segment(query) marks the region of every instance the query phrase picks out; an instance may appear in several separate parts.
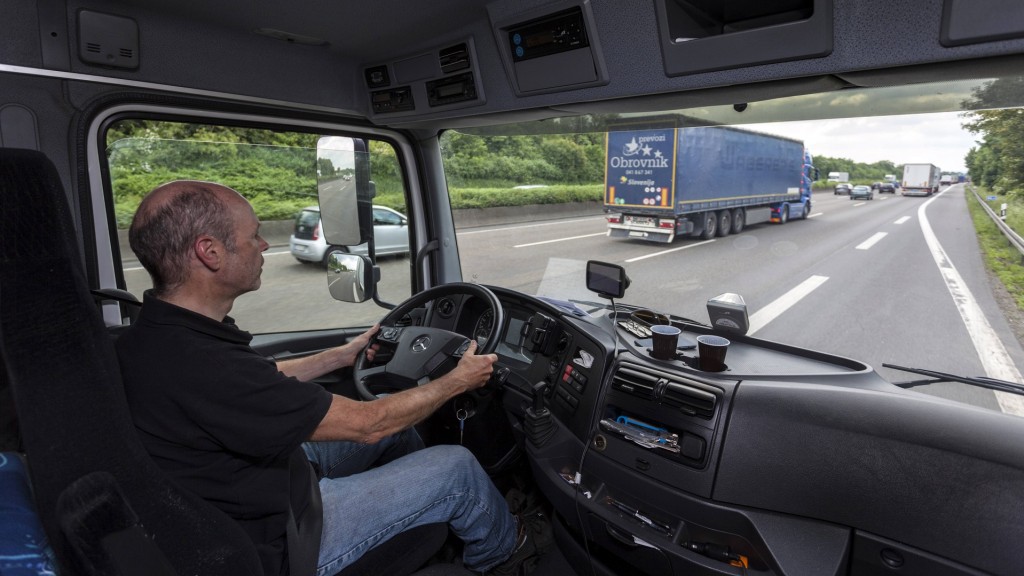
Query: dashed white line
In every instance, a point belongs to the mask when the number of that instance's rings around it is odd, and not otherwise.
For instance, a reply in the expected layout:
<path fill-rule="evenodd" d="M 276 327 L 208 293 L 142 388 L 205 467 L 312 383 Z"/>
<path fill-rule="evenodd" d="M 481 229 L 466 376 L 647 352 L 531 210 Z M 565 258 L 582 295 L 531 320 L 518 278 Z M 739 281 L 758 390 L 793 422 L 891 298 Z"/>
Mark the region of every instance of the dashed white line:
<path fill-rule="evenodd" d="M 480 230 L 456 230 L 457 235 L 468 235 L 522 229 L 527 228 L 556 225 L 562 225 L 567 223 L 582 222 L 596 220 L 605 220 L 604 215 L 599 217 L 577 218 L 579 219 L 558 220 L 538 223 L 510 226 L 499 228 L 492 228 Z"/>
<path fill-rule="evenodd" d="M 814 275 L 755 313 L 749 319 L 748 335 L 755 333 L 808 295 L 829 279 L 824 276 Z"/>
<path fill-rule="evenodd" d="M 634 262 L 683 250 L 692 248 L 710 243 L 716 241 L 713 239 L 686 245 L 681 247 L 661 251 L 625 260 L 626 263 L 630 263 Z"/>
<path fill-rule="evenodd" d="M 904 216 L 895 221 L 894 224 L 898 224 L 896 225 L 902 224 L 910 220 L 910 216 Z"/>
<path fill-rule="evenodd" d="M 814 218 L 822 215 L 824 213 L 822 212 L 817 212 L 819 213 L 815 213 L 808 216 L 808 218 Z"/>
<path fill-rule="evenodd" d="M 1020 383 L 1022 377 L 1005 347 L 992 327 L 960 274 L 940 244 L 931 226 L 926 214 L 926 208 L 940 196 L 951 188 L 947 188 L 923 204 L 918 211 L 918 218 L 926 243 L 929 248 L 964 323 L 981 363 L 989 377 Z M 995 397 L 1003 412 L 1024 417 L 1024 398 L 1010 393 L 995 391 Z"/>
<path fill-rule="evenodd" d="M 606 235 L 606 232 L 597 233 L 568 237 L 560 238 L 523 244 L 515 245 L 512 248 L 518 248 L 527 247 L 546 244 L 566 241 Z"/>
<path fill-rule="evenodd" d="M 875 234 L 867 240 L 856 246 L 856 249 L 861 250 L 868 250 L 885 237 L 888 233 L 880 232 Z"/>

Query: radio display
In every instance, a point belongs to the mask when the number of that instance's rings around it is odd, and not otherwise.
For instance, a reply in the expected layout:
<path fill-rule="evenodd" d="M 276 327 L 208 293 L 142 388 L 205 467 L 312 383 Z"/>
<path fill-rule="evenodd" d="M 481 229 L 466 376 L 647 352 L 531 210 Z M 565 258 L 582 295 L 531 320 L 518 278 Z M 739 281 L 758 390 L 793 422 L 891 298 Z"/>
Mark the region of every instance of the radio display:
<path fill-rule="evenodd" d="M 513 60 L 517 62 L 577 49 L 589 46 L 589 42 L 582 12 L 578 6 L 568 10 L 507 29 L 508 40 Z"/>

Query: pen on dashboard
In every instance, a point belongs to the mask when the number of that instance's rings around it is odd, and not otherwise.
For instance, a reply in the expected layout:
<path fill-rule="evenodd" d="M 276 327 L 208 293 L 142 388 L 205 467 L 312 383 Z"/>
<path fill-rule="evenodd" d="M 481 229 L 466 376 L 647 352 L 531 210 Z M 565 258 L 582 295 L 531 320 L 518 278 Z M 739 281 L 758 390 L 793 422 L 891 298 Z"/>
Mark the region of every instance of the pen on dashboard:
<path fill-rule="evenodd" d="M 671 535 L 672 532 L 671 527 L 663 523 L 655 521 L 641 513 L 639 510 L 628 506 L 621 502 L 609 497 L 607 501 L 620 511 L 638 520 L 649 527 L 666 533 Z"/>

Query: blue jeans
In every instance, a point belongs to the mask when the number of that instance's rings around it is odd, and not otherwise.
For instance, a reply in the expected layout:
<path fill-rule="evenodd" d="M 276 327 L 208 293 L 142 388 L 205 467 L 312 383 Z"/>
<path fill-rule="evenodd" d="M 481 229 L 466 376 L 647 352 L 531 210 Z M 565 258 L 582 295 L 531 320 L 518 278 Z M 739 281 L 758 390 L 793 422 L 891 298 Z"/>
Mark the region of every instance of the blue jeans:
<path fill-rule="evenodd" d="M 465 566 L 472 570 L 485 571 L 504 561 L 514 550 L 516 535 L 515 522 L 503 498 L 472 454 L 461 446 L 445 445 L 426 448 L 414 430 L 408 430 L 372 445 L 349 442 L 307 442 L 303 446 L 309 460 L 318 464 L 324 476 L 319 482 L 324 510 L 323 529 L 317 576 L 329 576 L 337 573 L 375 546 L 404 530 L 423 524 L 446 522 L 465 543 L 463 558 Z"/>

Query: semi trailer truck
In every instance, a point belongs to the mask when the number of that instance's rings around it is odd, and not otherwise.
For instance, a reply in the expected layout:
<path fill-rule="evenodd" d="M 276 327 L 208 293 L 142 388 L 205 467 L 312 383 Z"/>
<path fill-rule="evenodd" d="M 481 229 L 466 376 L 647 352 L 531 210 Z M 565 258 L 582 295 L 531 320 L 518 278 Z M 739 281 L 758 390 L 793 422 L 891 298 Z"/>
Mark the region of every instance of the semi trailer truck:
<path fill-rule="evenodd" d="M 607 236 L 614 238 L 635 238 L 653 242 L 670 243 L 678 236 L 699 236 L 706 239 L 741 232 L 746 226 L 769 221 L 783 224 L 792 218 L 805 219 L 811 211 L 811 183 L 817 176 L 811 157 L 801 141 L 735 128 L 713 127 L 684 128 L 609 132 L 606 138 L 606 168 L 604 209 L 608 223 Z"/>
<path fill-rule="evenodd" d="M 941 176 L 941 172 L 940 168 L 932 164 L 922 163 L 904 165 L 901 187 L 903 196 L 930 196 L 939 190 Z"/>

